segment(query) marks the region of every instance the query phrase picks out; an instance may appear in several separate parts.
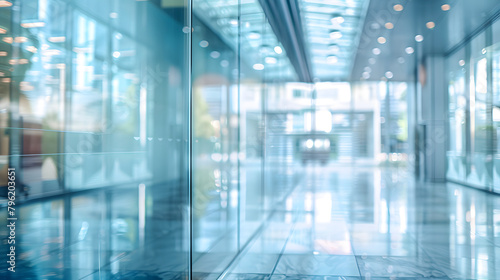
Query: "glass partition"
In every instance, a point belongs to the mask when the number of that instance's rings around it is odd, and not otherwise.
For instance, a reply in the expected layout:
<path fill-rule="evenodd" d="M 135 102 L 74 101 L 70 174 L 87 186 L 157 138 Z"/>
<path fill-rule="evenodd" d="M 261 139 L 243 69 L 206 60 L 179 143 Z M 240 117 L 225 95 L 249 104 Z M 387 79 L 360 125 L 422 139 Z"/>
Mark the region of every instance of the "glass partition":
<path fill-rule="evenodd" d="M 497 21 L 476 36 L 468 43 L 447 58 L 449 109 L 449 126 L 450 136 L 449 141 L 447 178 L 453 181 L 467 184 L 474 187 L 496 192 L 499 191 L 499 166 L 500 159 L 498 155 L 499 119 L 499 82 L 500 78 L 499 71 L 499 38 L 500 23 Z"/>
<path fill-rule="evenodd" d="M 448 85 L 449 115 L 449 150 L 447 154 L 448 163 L 447 178 L 463 181 L 466 179 L 467 162 L 466 151 L 466 145 L 467 121 L 466 117 L 468 100 L 465 84 L 466 78 L 466 70 L 465 51 L 461 50 L 447 59 Z"/>
<path fill-rule="evenodd" d="M 69 194 L 58 200 L 49 200 L 42 209 L 20 204 L 18 232 L 37 232 L 36 239 L 31 239 L 29 234 L 19 238 L 19 255 L 29 256 L 26 267 L 40 275 L 55 275 L 79 279 L 99 271 L 94 278 L 136 278 L 137 269 L 146 274 L 159 269 L 166 275 L 187 278 L 190 264 L 189 219 L 189 149 L 190 117 L 190 1 L 141 1 L 129 0 L 85 1 L 63 0 L 24 0 L 20 1 L 2 1 L 0 8 L 0 178 L 2 202 L 7 193 L 7 168 L 16 168 L 16 198 L 18 202 L 60 194 Z M 148 252 L 157 247 L 170 260 L 154 261 Z M 56 250 L 39 252 L 33 242 L 38 242 Z M 142 260 L 149 260 L 147 268 L 141 269 Z M 69 275 L 69 271 L 78 271 L 77 275 Z M 28 222 L 38 218 L 41 223 Z"/>
<path fill-rule="evenodd" d="M 238 145 L 238 127 L 237 86 L 238 72 L 237 48 L 233 49 L 226 45 L 204 22 L 196 18 L 193 22 L 193 57 L 192 92 L 193 96 L 192 163 L 192 183 L 193 199 L 192 203 L 193 215 L 192 219 L 193 241 L 193 276 L 201 279 L 208 276 L 221 274 L 235 255 L 238 249 L 238 177 Z M 230 17 L 237 19 L 238 15 L 237 5 L 227 5 Z M 194 5 L 195 11 L 201 12 L 197 1 Z"/>
<path fill-rule="evenodd" d="M 471 169 L 467 179 L 469 183 L 484 188 L 488 188 L 491 183 L 491 160 L 490 151 L 492 131 L 490 110 L 491 106 L 490 100 L 491 96 L 491 89 L 488 84 L 488 80 L 492 80 L 488 73 L 491 61 L 487 59 L 486 42 L 486 34 L 482 33 L 471 41 L 471 61 L 470 88 L 471 92 L 470 96 L 471 128 Z"/>

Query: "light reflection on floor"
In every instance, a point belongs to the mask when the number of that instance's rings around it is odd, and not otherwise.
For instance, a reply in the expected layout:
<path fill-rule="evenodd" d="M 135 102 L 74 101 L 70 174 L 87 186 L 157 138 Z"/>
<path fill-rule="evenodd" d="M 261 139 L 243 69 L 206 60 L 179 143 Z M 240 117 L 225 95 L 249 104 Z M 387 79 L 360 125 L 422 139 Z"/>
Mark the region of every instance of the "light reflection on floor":
<path fill-rule="evenodd" d="M 376 168 L 348 166 L 318 166 L 310 165 L 302 169 L 302 176 L 293 192 L 277 209 L 261 233 L 251 240 L 248 247 L 232 265 L 225 279 L 339 279 L 398 279 L 432 278 L 447 279 L 500 279 L 500 196 L 452 184 L 417 183 L 402 169 Z M 141 189 L 132 189 L 92 193 L 27 204 L 20 208 L 18 271 L 14 279 L 186 279 L 189 260 L 189 230 L 186 226 L 187 219 L 185 202 L 174 199 L 179 194 L 165 187 L 147 189 L 145 205 L 137 203 Z M 234 242 L 231 238 L 217 237 L 219 245 L 212 248 L 208 254 L 193 253 L 193 279 L 215 279 L 227 266 L 234 256 L 225 252 Z M 0 278 L 6 279 L 6 264 L 2 261 Z"/>
<path fill-rule="evenodd" d="M 255 270 L 264 275 L 272 275 L 271 279 L 298 279 L 305 276 L 311 279 L 322 279 L 326 276 L 338 276 L 369 279 L 412 279 L 419 278 L 500 279 L 500 196 L 452 184 L 416 183 L 404 169 L 345 167 L 314 167 L 308 166 L 304 177 L 287 201 L 284 211 L 275 215 L 269 226 L 250 249 L 234 266 L 233 274 L 250 273 Z"/>

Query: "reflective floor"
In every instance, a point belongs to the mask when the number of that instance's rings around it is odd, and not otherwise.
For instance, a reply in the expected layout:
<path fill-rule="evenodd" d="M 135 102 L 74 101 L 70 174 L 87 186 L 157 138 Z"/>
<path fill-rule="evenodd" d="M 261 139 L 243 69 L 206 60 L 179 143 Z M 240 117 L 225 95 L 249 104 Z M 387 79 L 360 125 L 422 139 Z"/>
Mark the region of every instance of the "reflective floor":
<path fill-rule="evenodd" d="M 234 267 L 231 273 L 258 273 L 263 278 L 268 275 L 273 279 L 295 279 L 305 276 L 310 279 L 335 279 L 324 276 L 341 276 L 347 279 L 406 279 L 424 278 L 455 279 L 500 279 L 500 196 L 487 193 L 452 184 L 417 184 L 403 169 L 385 169 L 338 167 L 309 167 L 282 211 L 276 213 L 266 230 Z"/>
<path fill-rule="evenodd" d="M 235 260 L 223 254 L 193 255 L 193 279 L 215 279 L 224 271 L 226 279 L 414 279 L 426 278 L 447 279 L 500 279 L 500 196 L 453 184 L 416 183 L 403 168 L 380 168 L 330 165 L 325 167 L 309 165 L 301 169 L 301 177 L 291 194 L 282 205 L 276 205 L 276 210 Z M 158 191 L 153 197 L 168 206 L 152 211 L 153 215 L 145 217 L 146 227 L 141 229 L 141 209 L 131 202 L 137 200 L 137 188 L 104 193 L 100 192 L 28 204 L 22 207 L 22 223 L 20 227 L 19 279 L 185 279 L 189 263 L 187 229 L 181 226 L 183 209 L 166 199 L 170 194 Z M 4 263 L 2 267 L 0 278 L 6 278 Z M 229 241 L 221 238 L 221 244 Z"/>

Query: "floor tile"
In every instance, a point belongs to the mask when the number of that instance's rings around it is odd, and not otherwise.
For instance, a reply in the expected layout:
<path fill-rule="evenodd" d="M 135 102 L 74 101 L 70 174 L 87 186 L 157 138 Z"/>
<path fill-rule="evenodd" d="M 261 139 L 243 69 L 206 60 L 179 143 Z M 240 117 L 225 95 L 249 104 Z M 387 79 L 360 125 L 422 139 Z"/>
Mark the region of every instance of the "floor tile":
<path fill-rule="evenodd" d="M 249 273 L 266 274 L 271 274 L 278 260 L 279 255 L 277 254 L 247 253 L 240 258 L 231 270 L 231 273 L 236 274 L 245 274 Z"/>
<path fill-rule="evenodd" d="M 297 275 L 313 275 L 336 276 L 360 276 L 355 257 L 354 256 L 310 255 L 283 255 L 280 259 L 275 271 L 273 274 L 290 276 Z"/>

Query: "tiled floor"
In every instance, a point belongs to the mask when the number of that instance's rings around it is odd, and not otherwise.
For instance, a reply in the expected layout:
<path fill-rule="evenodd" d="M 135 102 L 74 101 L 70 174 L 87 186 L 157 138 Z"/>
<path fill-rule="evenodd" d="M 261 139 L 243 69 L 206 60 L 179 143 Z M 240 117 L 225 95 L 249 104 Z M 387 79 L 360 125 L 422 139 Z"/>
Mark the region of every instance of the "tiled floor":
<path fill-rule="evenodd" d="M 237 229 L 226 225 L 219 220 L 203 226 L 206 231 L 195 241 L 203 245 L 208 238 L 215 244 L 192 254 L 193 279 L 217 279 L 223 272 L 226 279 L 465 279 L 500 279 L 500 196 L 452 184 L 416 183 L 404 169 L 333 166 L 310 166 L 301 169 L 301 175 L 293 192 L 282 204 L 276 205 L 276 211 L 254 237 L 251 232 L 240 232 L 240 236 L 253 236 L 235 260 Z M 118 191 L 98 192 L 27 204 L 20 208 L 17 274 L 7 274 L 5 261 L 0 262 L 0 279 L 91 279 L 186 279 L 190 261 L 189 222 L 185 202 L 170 198 L 178 194 L 170 192 L 168 187 L 162 187 L 157 191 L 147 192 L 144 214 L 137 205 L 137 189 L 122 189 Z M 217 230 L 223 225 L 228 228 L 227 232 Z M 6 231 L 2 229 L 1 235 L 6 236 Z M 2 256 L 7 246 L 2 246 Z"/>
<path fill-rule="evenodd" d="M 452 184 L 417 183 L 402 169 L 384 169 L 340 167 L 308 167 L 303 179 L 286 202 L 287 208 L 275 214 L 268 227 L 248 251 L 240 257 L 229 274 L 240 280 L 252 272 L 250 279 L 342 279 L 500 279 L 500 196 Z"/>

